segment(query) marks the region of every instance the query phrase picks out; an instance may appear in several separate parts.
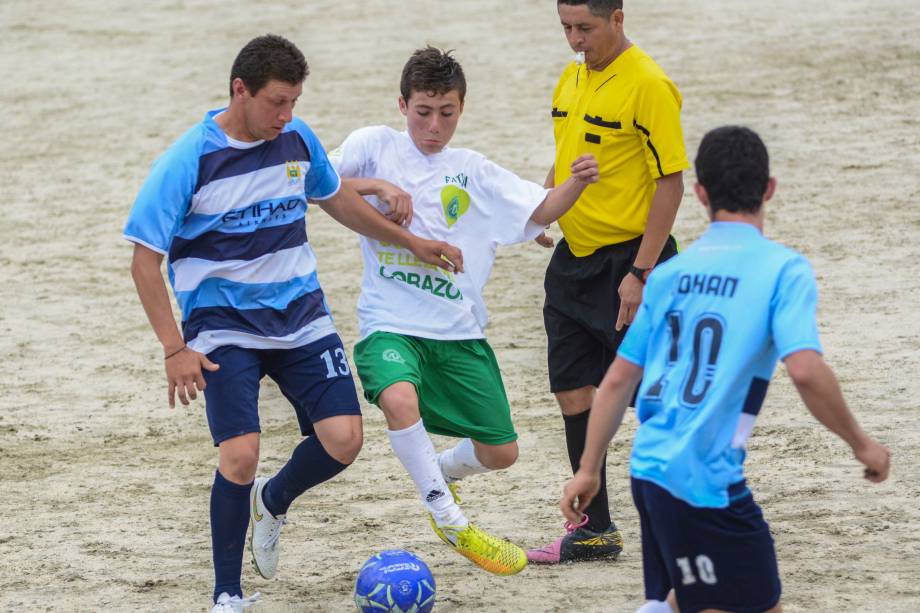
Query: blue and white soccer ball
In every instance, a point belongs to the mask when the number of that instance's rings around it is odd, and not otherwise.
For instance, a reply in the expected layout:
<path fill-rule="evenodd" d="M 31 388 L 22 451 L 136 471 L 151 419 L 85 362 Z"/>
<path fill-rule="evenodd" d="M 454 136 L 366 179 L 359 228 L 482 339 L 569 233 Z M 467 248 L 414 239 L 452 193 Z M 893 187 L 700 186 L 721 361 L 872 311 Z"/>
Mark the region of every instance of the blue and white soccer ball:
<path fill-rule="evenodd" d="M 427 565 L 419 558 L 410 552 L 402 550 L 387 550 L 373 556 L 364 563 L 357 578 L 354 597 L 358 610 L 364 613 L 428 613 L 433 609 L 435 598 L 435 581 Z"/>

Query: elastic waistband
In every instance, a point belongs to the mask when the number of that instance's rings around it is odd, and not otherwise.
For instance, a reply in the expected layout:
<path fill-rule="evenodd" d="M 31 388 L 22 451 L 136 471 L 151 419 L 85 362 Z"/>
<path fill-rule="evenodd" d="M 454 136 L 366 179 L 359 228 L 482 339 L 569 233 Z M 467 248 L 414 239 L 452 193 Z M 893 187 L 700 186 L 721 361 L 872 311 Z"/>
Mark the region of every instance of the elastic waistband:
<path fill-rule="evenodd" d="M 565 249 L 571 257 L 580 259 L 587 258 L 597 255 L 602 255 L 614 251 L 618 251 L 626 249 L 638 249 L 644 235 L 639 236 L 619 242 L 600 246 L 591 253 L 585 256 L 575 256 L 567 240 L 563 237 L 559 242 L 559 246 L 565 245 Z"/>
<path fill-rule="evenodd" d="M 752 494 L 746 484 L 746 480 L 742 479 L 741 481 L 731 484 L 728 488 L 729 501 L 734 502 Z"/>

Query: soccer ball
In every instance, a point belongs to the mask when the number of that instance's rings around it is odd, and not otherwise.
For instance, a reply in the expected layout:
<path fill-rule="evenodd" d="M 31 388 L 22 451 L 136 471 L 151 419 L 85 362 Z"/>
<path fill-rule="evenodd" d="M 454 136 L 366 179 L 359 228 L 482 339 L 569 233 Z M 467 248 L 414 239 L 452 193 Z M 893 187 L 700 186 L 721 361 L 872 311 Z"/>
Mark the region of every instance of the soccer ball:
<path fill-rule="evenodd" d="M 419 558 L 410 552 L 402 550 L 387 550 L 373 556 L 364 563 L 357 578 L 354 595 L 358 610 L 364 613 L 428 613 L 433 609 L 435 597 L 435 581 L 427 565 Z"/>

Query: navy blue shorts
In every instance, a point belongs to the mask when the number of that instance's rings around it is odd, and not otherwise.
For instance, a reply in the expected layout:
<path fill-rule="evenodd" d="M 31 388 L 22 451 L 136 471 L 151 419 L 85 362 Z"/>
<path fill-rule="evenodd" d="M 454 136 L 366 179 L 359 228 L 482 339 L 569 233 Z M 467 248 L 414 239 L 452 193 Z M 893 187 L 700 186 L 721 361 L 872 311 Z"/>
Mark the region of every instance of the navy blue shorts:
<path fill-rule="evenodd" d="M 672 496 L 668 491 L 649 481 L 632 478 L 632 495 L 640 517 L 642 540 L 645 597 L 651 600 L 665 600 L 670 589 L 674 588 L 681 613 L 695 613 L 709 608 L 742 613 L 760 613 L 773 607 L 780 601 L 781 587 L 773 539 L 761 511 L 743 480 L 729 488 L 730 503 L 727 508 L 704 508 L 694 507 Z"/>
<path fill-rule="evenodd" d="M 250 349 L 233 346 L 222 346 L 208 354 L 207 358 L 221 367 L 215 372 L 203 371 L 206 384 L 205 395 L 208 424 L 215 446 L 228 439 L 248 433 L 261 432 L 258 411 L 258 398 L 261 379 L 266 375 L 272 378 L 295 409 L 301 432 L 305 436 L 313 433 L 313 423 L 336 415 L 361 415 L 360 407 L 351 371 L 342 342 L 336 333 L 310 344 L 293 349 Z"/>

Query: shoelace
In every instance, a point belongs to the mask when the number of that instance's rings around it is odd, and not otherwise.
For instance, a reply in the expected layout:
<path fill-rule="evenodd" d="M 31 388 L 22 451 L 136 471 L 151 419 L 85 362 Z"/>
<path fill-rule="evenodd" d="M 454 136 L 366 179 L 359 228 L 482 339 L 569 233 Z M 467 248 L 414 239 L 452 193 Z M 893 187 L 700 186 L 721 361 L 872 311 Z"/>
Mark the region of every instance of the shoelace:
<path fill-rule="evenodd" d="M 442 525 L 437 527 L 445 539 L 453 546 L 457 544 L 460 532 L 464 530 L 467 526 Z"/>
<path fill-rule="evenodd" d="M 584 526 L 588 523 L 589 519 L 588 514 L 583 514 L 582 520 L 576 524 L 572 524 L 571 522 L 567 521 L 565 522 L 564 527 L 567 533 L 570 534 L 575 531 L 575 530 Z"/>
<path fill-rule="evenodd" d="M 479 557 L 485 557 L 489 562 L 481 565 L 492 572 L 506 572 L 510 569 L 516 568 L 519 562 L 519 556 L 523 556 L 523 551 L 513 543 L 502 538 L 491 534 L 471 524 L 469 525 L 477 535 L 476 542 L 478 546 L 473 547 L 471 542 L 464 544 Z"/>
<path fill-rule="evenodd" d="M 260 600 L 261 595 L 258 591 L 252 595 L 248 597 L 241 599 L 240 601 L 242 608 L 248 608 Z"/>
<path fill-rule="evenodd" d="M 245 598 L 241 598 L 237 596 L 230 597 L 228 593 L 222 593 L 215 604 L 221 605 L 223 609 L 235 612 L 250 607 L 260 599 L 261 595 L 258 591 L 250 596 Z"/>
<path fill-rule="evenodd" d="M 479 534 L 480 544 L 485 545 L 485 551 L 481 552 L 491 557 L 505 558 L 507 553 L 506 548 L 508 542 L 479 528 L 474 526 L 475 531 Z"/>
<path fill-rule="evenodd" d="M 287 523 L 287 519 L 284 517 L 272 519 L 271 531 L 263 546 L 264 549 L 274 549 L 279 541 L 280 537 L 281 528 Z"/>

